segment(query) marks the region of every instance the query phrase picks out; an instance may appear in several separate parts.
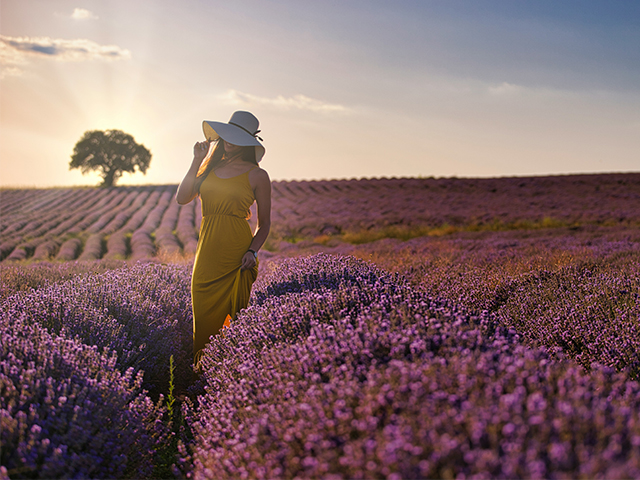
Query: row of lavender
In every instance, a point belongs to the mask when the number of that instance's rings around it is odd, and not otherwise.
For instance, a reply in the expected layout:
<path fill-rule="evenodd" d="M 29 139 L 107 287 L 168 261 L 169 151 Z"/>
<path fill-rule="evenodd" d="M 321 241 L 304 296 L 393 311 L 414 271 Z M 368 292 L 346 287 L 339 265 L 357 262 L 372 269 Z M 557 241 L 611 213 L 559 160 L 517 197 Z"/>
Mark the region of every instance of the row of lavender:
<path fill-rule="evenodd" d="M 511 326 L 521 333 L 528 344 L 542 347 L 551 352 L 559 347 L 587 370 L 595 362 L 625 372 L 632 378 L 640 379 L 640 231 L 636 229 L 611 228 L 567 229 L 530 232 L 495 232 L 490 235 L 476 234 L 459 235 L 451 238 L 418 238 L 405 242 L 381 242 L 368 248 L 360 246 L 360 254 L 365 254 L 386 268 L 401 273 L 432 295 L 466 306 L 471 311 L 493 313 L 503 325 Z"/>
<path fill-rule="evenodd" d="M 178 387 L 185 388 L 190 378 L 191 317 L 189 291 L 190 270 L 188 266 L 166 266 L 146 264 L 92 273 L 89 265 L 69 263 L 55 266 L 3 267 L 3 283 L 14 286 L 15 293 L 4 291 L 0 321 L 0 411 L 1 477 L 22 478 L 145 478 L 153 475 L 161 453 L 171 439 L 167 416 L 167 405 L 161 393 L 168 391 L 170 357 L 174 355 Z M 21 290 L 25 283 L 38 287 Z"/>
<path fill-rule="evenodd" d="M 201 218 L 200 205 L 196 202 L 180 207 L 173 199 L 175 187 L 129 187 L 106 189 L 61 189 L 30 192 L 43 192 L 39 202 L 26 202 L 22 206 L 18 199 L 27 197 L 29 191 L 2 191 L 4 201 L 0 235 L 0 257 L 7 261 L 30 259 L 37 260 L 55 259 L 60 261 L 128 258 L 134 260 L 148 259 L 157 255 L 166 259 L 181 254 L 194 255 L 197 245 L 197 230 Z"/>
<path fill-rule="evenodd" d="M 207 348 L 204 360 L 208 389 L 196 406 L 184 410 L 195 436 L 193 444 L 182 449 L 183 470 L 196 478 L 453 478 L 458 476 L 555 478 L 566 477 L 637 478 L 640 474 L 640 385 L 612 369 L 595 365 L 589 374 L 559 352 L 549 355 L 545 350 L 524 347 L 519 340 L 527 333 L 500 324 L 498 319 L 488 312 L 474 316 L 450 303 L 426 296 L 399 278 L 353 258 L 320 255 L 286 261 L 260 281 L 250 306 L 223 337 L 217 337 Z"/>
<path fill-rule="evenodd" d="M 273 182 L 272 237 L 268 246 L 278 250 L 280 240 L 296 240 L 397 228 L 425 230 L 446 226 L 459 227 L 498 228 L 592 224 L 640 225 L 640 174 L 622 174 L 519 178 L 475 179 L 376 179 L 286 182 Z M 54 258 L 60 260 L 111 258 L 143 259 L 157 255 L 165 259 L 180 254 L 193 255 L 201 214 L 199 201 L 180 207 L 171 200 L 176 186 L 120 187 L 108 189 L 77 188 L 40 190 L 0 190 L 0 259 L 14 260 Z"/>

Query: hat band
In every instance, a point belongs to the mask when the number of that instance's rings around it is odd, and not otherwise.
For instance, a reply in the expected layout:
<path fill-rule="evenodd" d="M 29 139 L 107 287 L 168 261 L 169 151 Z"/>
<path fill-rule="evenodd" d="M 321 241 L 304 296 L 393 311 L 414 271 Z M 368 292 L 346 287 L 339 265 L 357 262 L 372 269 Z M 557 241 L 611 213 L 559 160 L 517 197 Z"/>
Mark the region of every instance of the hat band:
<path fill-rule="evenodd" d="M 252 133 L 248 130 L 240 125 L 237 124 L 232 122 L 227 122 L 230 124 L 242 129 L 243 130 L 253 137 L 258 139 L 261 141 L 263 141 L 263 139 L 256 135 L 261 131 L 259 130 L 258 130 L 254 133 Z"/>

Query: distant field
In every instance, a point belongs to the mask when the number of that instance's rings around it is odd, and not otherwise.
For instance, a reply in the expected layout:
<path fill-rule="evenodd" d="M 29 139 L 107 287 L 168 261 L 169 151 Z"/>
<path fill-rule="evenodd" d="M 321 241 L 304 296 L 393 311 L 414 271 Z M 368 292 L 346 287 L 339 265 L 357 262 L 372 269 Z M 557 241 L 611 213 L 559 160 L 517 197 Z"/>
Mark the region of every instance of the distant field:
<path fill-rule="evenodd" d="M 601 226 L 640 226 L 640 173 L 491 179 L 426 178 L 273 182 L 272 232 L 265 249 L 276 252 L 297 243 L 327 245 L 339 243 L 362 244 L 385 238 L 407 239 L 422 236 L 438 236 L 463 231 L 492 231 L 562 227 Z M 201 216 L 199 200 L 180 207 L 174 200 L 176 185 L 102 188 L 0 189 L 0 260 L 4 262 L 31 260 L 91 260 L 100 259 L 131 260 L 156 259 L 168 261 L 192 257 L 195 253 Z"/>

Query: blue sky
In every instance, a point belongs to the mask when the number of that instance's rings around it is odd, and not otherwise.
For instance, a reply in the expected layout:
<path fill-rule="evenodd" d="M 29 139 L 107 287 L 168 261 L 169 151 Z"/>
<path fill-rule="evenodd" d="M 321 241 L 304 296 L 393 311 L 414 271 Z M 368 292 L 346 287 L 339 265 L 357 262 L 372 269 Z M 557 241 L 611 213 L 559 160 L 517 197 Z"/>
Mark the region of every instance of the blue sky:
<path fill-rule="evenodd" d="M 124 176 L 120 184 L 179 183 L 190 162 L 193 143 L 202 139 L 201 120 L 227 121 L 234 110 L 250 110 L 260 119 L 266 154 L 262 164 L 274 180 L 414 176 L 454 176 L 465 177 L 640 171 L 640 2 L 630 1 L 315 1 L 244 1 L 152 0 L 121 1 L 3 0 L 0 6 L 0 186 L 96 185 L 98 177 L 67 170 L 72 147 L 86 130 L 114 128 L 125 130 L 152 151 L 153 158 L 147 175 Z"/>

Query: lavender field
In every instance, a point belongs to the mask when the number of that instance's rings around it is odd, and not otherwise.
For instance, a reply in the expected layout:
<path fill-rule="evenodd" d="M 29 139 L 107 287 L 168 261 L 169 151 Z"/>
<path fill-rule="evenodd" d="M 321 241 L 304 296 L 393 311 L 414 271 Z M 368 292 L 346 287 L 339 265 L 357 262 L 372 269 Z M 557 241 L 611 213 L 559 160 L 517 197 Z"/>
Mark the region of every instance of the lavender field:
<path fill-rule="evenodd" d="M 390 237 L 405 239 L 424 235 L 434 236 L 466 231 L 482 231 L 589 226 L 620 226 L 637 227 L 640 223 L 640 174 L 602 174 L 550 177 L 475 179 L 441 178 L 370 179 L 323 181 L 273 182 L 272 232 L 266 250 L 279 251 L 301 242 L 325 245 L 342 241 L 350 244 L 367 242 Z M 146 260 L 155 258 L 167 262 L 193 257 L 202 215 L 198 201 L 180 207 L 173 199 L 177 185 L 136 187 L 33 189 L 0 189 L 0 259 L 3 263 L 26 260 Z"/>
<path fill-rule="evenodd" d="M 640 469 L 640 174 L 516 179 L 398 179 L 321 182 L 282 182 L 274 184 L 273 235 L 260 257 L 260 273 L 248 308 L 206 348 L 203 378 L 194 382 L 190 373 L 191 314 L 189 292 L 191 265 L 200 213 L 196 204 L 180 207 L 171 200 L 175 187 L 122 187 L 111 189 L 2 190 L 1 244 L 0 478 L 639 478 Z"/>

